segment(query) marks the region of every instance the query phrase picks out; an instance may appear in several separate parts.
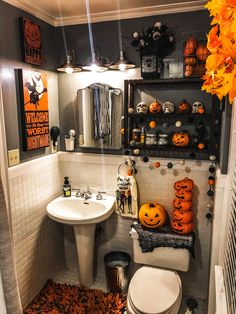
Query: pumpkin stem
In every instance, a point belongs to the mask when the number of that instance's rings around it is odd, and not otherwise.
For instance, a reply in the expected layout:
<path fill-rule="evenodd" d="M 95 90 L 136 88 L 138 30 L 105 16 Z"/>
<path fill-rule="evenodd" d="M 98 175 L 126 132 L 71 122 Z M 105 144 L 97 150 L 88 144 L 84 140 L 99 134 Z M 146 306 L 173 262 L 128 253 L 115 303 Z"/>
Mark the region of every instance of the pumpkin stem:
<path fill-rule="evenodd" d="M 154 208 L 156 206 L 152 203 L 150 203 L 149 207 Z"/>

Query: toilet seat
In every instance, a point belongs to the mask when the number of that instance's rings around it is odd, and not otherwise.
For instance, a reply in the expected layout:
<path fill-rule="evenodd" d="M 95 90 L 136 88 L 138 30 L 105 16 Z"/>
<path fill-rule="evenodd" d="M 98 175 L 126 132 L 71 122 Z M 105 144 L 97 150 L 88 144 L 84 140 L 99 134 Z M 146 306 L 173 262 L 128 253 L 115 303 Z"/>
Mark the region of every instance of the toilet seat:
<path fill-rule="evenodd" d="M 166 270 L 153 267 L 144 266 L 137 271 L 136 272 L 131 280 L 129 287 L 128 296 L 128 302 L 133 311 L 138 314 L 177 313 L 178 309 L 176 310 L 179 306 L 181 301 L 182 295 L 181 282 L 178 274 L 174 271 Z"/>

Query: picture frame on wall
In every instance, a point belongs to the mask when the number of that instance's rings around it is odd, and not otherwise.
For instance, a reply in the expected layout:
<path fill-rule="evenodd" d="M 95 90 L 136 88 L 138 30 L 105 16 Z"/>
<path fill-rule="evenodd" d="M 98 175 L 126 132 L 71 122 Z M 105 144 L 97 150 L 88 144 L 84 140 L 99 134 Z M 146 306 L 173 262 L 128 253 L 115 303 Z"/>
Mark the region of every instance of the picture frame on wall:
<path fill-rule="evenodd" d="M 140 51 L 141 65 L 141 77 L 144 79 L 156 79 L 160 77 L 163 66 L 163 60 L 157 56 L 156 50 L 154 49 L 149 49 L 151 50 L 146 50 Z"/>
<path fill-rule="evenodd" d="M 22 58 L 24 62 L 35 65 L 41 65 L 42 63 L 42 51 L 41 32 L 41 28 L 39 24 L 34 23 L 28 19 L 23 17 L 21 18 L 20 19 L 20 32 L 21 36 L 22 52 Z"/>
<path fill-rule="evenodd" d="M 18 100 L 20 108 L 21 118 L 22 133 L 23 151 L 29 151 L 50 146 L 49 133 L 49 123 L 48 100 L 47 73 L 43 72 L 38 72 L 19 69 L 15 70 L 18 89 Z"/>

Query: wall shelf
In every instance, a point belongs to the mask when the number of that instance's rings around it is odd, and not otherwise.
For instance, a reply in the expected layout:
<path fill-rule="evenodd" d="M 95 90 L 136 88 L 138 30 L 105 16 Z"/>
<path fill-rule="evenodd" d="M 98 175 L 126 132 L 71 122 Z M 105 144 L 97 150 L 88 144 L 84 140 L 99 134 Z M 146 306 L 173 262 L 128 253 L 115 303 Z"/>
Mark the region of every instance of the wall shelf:
<path fill-rule="evenodd" d="M 138 149 L 140 150 L 139 156 L 149 156 L 169 158 L 178 158 L 202 160 L 208 160 L 211 155 L 216 156 L 217 161 L 219 158 L 221 127 L 221 119 L 222 115 L 220 102 L 216 97 L 201 91 L 202 80 L 195 78 L 189 79 L 171 79 L 149 80 L 125 80 L 124 137 L 124 146 L 130 155 L 135 155 L 134 151 Z M 133 142 L 133 138 L 132 131 L 137 125 L 139 129 L 145 127 L 145 134 L 156 134 L 158 139 L 158 134 L 168 134 L 168 145 L 164 146 L 160 145 L 139 145 Z M 162 112 L 158 113 L 137 113 L 136 108 L 137 104 L 142 101 L 149 105 L 156 99 L 161 104 L 166 101 L 170 101 L 174 103 L 176 108 L 174 113 L 166 114 Z M 195 101 L 199 101 L 203 103 L 205 108 L 205 113 L 203 114 L 189 112 L 187 113 L 178 113 L 176 110 L 178 105 L 184 98 L 192 105 Z M 171 139 L 175 132 L 187 132 L 190 137 L 189 145 L 185 147 L 178 147 L 173 144 Z M 200 135 L 199 128 L 200 124 L 204 126 L 204 135 Z M 151 129 L 149 125 L 150 121 L 156 121 L 156 127 Z M 198 143 L 204 142 L 204 149 L 198 149 Z M 181 121 L 181 127 L 175 126 L 176 121 Z M 128 108 L 134 108 L 134 113 L 128 113 Z"/>

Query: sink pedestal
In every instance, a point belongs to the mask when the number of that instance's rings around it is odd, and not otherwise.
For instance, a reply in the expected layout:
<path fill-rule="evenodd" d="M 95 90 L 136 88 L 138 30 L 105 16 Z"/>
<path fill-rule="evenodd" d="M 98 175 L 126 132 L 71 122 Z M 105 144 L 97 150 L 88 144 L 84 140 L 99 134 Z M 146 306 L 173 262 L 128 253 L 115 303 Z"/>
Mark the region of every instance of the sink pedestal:
<path fill-rule="evenodd" d="M 78 257 L 79 264 L 80 286 L 83 287 L 87 288 L 91 287 L 94 281 L 94 246 L 95 228 L 96 224 L 94 223 L 92 224 L 85 224 L 75 225 L 73 226 L 74 230 L 75 237 Z"/>

